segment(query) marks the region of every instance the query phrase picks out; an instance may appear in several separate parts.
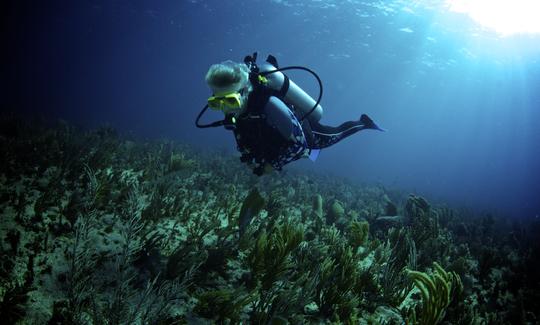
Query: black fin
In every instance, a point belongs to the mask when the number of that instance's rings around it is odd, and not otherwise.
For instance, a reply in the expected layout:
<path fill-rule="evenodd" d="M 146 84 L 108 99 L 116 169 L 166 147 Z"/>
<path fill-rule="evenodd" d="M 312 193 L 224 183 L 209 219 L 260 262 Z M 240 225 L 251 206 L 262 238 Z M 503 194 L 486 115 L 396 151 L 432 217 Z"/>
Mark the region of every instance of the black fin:
<path fill-rule="evenodd" d="M 374 123 L 372 119 L 368 116 L 366 114 L 362 114 L 360 118 L 360 122 L 366 126 L 367 127 L 373 124 Z"/>
<path fill-rule="evenodd" d="M 379 127 L 370 117 L 365 114 L 362 114 L 360 118 L 360 122 L 363 124 L 365 128 L 369 129 L 373 129 L 381 131 L 385 131 L 385 130 Z"/>
<path fill-rule="evenodd" d="M 270 63 L 271 64 L 277 69 L 279 68 L 277 60 L 273 55 L 268 55 L 267 60 L 266 58 L 266 62 Z"/>

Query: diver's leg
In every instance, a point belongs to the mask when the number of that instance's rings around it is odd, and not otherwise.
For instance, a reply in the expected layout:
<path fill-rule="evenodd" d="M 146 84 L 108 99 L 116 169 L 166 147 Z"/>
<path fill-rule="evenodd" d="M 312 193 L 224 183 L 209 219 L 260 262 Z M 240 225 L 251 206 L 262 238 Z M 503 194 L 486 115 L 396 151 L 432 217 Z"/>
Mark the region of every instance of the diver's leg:
<path fill-rule="evenodd" d="M 359 120 L 346 122 L 336 127 L 329 126 L 318 123 L 311 123 L 312 143 L 310 147 L 314 149 L 321 149 L 332 145 L 357 132 L 366 129 L 376 129 L 382 131 L 367 115 L 363 114 Z"/>

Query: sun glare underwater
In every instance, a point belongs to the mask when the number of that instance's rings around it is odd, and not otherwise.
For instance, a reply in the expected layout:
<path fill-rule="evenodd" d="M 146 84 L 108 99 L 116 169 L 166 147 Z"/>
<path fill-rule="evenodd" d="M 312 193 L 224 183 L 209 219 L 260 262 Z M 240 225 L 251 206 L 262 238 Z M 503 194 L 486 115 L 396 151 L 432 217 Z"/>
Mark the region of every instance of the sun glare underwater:
<path fill-rule="evenodd" d="M 495 31 L 504 36 L 509 36 L 517 34 L 540 34 L 540 22 L 539 18 L 540 10 L 540 2 L 533 0 L 505 1 L 504 0 L 448 0 L 449 9 L 454 12 L 463 13 L 469 15 L 473 20 L 479 24 Z"/>
<path fill-rule="evenodd" d="M 461 0 L 210 0 L 136 0 L 40 1 L 20 0 L 3 3 L 3 63 L 0 124 L 0 319 L 7 324 L 540 324 L 540 315 L 540 88 L 540 0 Z M 278 65 L 289 79 L 272 70 Z M 315 105 L 320 94 L 322 110 Z"/>

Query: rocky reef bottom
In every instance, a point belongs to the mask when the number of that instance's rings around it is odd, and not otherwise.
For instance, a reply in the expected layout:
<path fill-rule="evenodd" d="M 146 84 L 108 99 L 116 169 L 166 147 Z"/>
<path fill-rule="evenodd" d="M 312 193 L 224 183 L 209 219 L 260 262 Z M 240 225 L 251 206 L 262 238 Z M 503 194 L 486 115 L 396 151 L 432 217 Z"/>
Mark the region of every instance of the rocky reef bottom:
<path fill-rule="evenodd" d="M 257 178 L 234 157 L 220 152 L 205 152 L 170 141 L 145 142 L 121 136 L 108 127 L 85 132 L 62 122 L 47 126 L 4 117 L 0 124 L 0 236 L 1 240 L 0 285 L 0 318 L 3 324 L 431 324 L 538 324 L 540 320 L 540 220 L 518 220 L 433 205 L 422 197 L 376 186 L 360 185 L 334 177 L 296 172 L 276 173 Z"/>

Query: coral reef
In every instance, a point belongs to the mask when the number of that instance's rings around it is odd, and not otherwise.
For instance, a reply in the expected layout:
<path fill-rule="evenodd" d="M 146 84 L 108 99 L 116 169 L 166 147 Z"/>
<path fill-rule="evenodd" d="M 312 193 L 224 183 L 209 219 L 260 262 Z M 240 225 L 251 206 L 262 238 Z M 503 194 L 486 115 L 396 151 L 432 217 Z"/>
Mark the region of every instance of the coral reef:
<path fill-rule="evenodd" d="M 0 318 L 9 324 L 322 324 L 534 324 L 539 322 L 540 221 L 536 220 L 510 220 L 503 217 L 458 210 L 432 202 L 417 194 L 411 195 L 377 186 L 361 185 L 329 175 L 291 171 L 256 177 L 231 155 L 197 149 L 170 141 L 144 141 L 123 136 L 108 127 L 83 132 L 62 121 L 52 125 L 3 117 L 0 138 L 3 154 L 0 158 L 0 254 Z"/>

